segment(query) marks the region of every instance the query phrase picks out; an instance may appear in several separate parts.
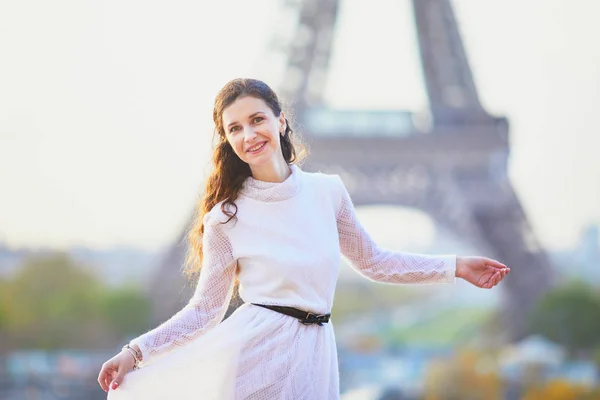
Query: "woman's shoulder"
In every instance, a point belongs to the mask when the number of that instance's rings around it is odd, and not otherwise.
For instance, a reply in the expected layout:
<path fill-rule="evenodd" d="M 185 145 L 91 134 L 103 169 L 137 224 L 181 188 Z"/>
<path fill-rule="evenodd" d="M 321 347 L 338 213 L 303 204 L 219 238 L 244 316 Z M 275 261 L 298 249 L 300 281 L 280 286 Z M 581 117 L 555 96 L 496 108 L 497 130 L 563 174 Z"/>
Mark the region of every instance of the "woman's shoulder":
<path fill-rule="evenodd" d="M 230 219 L 230 215 L 227 215 L 226 211 L 230 210 L 233 206 L 226 204 L 224 200 L 214 205 L 211 210 L 206 213 L 203 218 L 204 226 L 214 226 L 227 223 Z M 231 210 L 232 213 L 235 213 L 235 210 Z"/>
<path fill-rule="evenodd" d="M 331 173 L 327 173 L 319 171 L 315 172 L 309 172 L 303 171 L 304 176 L 305 175 L 306 179 L 317 185 L 329 186 L 334 189 L 338 188 L 340 185 L 344 185 L 339 175 Z"/>
<path fill-rule="evenodd" d="M 316 188 L 318 192 L 323 194 L 328 193 L 330 198 L 334 201 L 337 209 L 342 199 L 347 191 L 343 181 L 339 174 L 331 173 L 325 173 L 320 171 L 318 172 L 304 172 L 307 180 Z"/>

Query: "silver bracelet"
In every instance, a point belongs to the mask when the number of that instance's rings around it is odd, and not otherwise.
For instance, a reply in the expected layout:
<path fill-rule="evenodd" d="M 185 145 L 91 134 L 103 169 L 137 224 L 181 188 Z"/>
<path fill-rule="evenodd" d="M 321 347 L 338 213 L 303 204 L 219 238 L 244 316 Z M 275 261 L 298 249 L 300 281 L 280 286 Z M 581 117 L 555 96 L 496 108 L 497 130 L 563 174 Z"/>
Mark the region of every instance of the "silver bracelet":
<path fill-rule="evenodd" d="M 126 350 L 132 355 L 134 359 L 134 363 L 133 370 L 135 370 L 139 369 L 139 365 L 142 360 L 141 355 L 133 348 L 128 344 L 127 344 L 122 347 L 122 350 Z"/>
<path fill-rule="evenodd" d="M 136 357 L 135 353 L 128 348 L 125 349 L 131 354 L 134 359 L 134 363 L 133 368 L 135 370 L 138 368 L 139 362 L 137 358 Z"/>

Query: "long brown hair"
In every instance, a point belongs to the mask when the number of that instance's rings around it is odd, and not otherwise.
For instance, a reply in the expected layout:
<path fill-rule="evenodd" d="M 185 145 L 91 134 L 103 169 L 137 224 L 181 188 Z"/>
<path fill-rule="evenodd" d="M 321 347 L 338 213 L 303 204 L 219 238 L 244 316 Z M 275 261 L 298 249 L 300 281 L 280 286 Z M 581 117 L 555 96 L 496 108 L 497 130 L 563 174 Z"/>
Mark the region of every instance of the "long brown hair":
<path fill-rule="evenodd" d="M 201 268 L 203 256 L 202 239 L 204 232 L 203 218 L 217 204 L 222 201 L 221 209 L 229 218 L 227 222 L 236 217 L 237 211 L 236 200 L 245 180 L 251 175 L 250 167 L 236 155 L 233 149 L 227 140 L 222 118 L 223 111 L 237 99 L 246 96 L 251 96 L 263 100 L 269 107 L 277 118 L 281 114 L 282 108 L 280 101 L 272 89 L 262 81 L 253 79 L 234 79 L 226 84 L 218 94 L 214 102 L 213 119 L 215 126 L 213 140 L 215 144 L 212 156 L 213 170 L 206 181 L 204 195 L 198 203 L 188 234 L 188 248 L 184 271 L 190 279 L 196 278 Z M 292 164 L 301 160 L 306 154 L 305 148 L 294 134 L 289 122 L 286 117 L 286 130 L 280 141 L 283 157 L 288 164 Z"/>

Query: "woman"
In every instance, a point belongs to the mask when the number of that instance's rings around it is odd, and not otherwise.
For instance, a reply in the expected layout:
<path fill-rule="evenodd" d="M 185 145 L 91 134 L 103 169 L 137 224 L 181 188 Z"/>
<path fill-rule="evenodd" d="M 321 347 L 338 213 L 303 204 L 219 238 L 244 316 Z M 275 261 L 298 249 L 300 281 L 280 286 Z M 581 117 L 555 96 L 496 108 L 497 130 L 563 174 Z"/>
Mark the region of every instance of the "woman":
<path fill-rule="evenodd" d="M 236 79 L 226 84 L 216 98 L 213 115 L 218 141 L 213 155 L 214 171 L 209 178 L 189 238 L 188 272 L 196 273 L 202 270 L 194 295 L 186 307 L 160 326 L 134 340 L 117 355 L 103 364 L 98 380 L 110 399 L 276 399 L 339 399 L 338 364 L 333 328 L 329 321 L 341 252 L 359 273 L 375 281 L 400 284 L 415 283 L 450 283 L 460 277 L 481 288 L 490 288 L 498 284 L 510 270 L 504 264 L 481 257 L 431 256 L 384 251 L 378 247 L 360 225 L 348 193 L 338 176 L 304 172 L 296 165 L 297 155 L 292 130 L 273 91 L 263 82 L 251 79 Z M 237 281 L 244 304 L 221 323 Z"/>

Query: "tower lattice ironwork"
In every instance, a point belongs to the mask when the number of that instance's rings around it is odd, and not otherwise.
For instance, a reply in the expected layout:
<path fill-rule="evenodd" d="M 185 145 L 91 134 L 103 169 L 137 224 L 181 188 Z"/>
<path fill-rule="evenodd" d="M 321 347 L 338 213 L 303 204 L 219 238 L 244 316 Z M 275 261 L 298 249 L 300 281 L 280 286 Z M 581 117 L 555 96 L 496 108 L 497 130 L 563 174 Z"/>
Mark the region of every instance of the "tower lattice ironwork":
<path fill-rule="evenodd" d="M 412 113 L 405 111 L 344 111 L 328 109 L 323 98 L 339 5 L 339 0 L 304 0 L 296 4 L 299 19 L 295 34 L 287 53 L 288 62 L 279 91 L 281 97 L 293 105 L 296 118 L 304 128 L 302 133 L 310 143 L 311 155 L 303 169 L 339 173 L 347 185 L 356 206 L 382 204 L 411 207 L 424 211 L 437 222 L 490 256 L 498 259 L 511 267 L 512 271 L 502 284 L 506 294 L 504 298 L 504 315 L 512 337 L 519 338 L 525 331 L 527 314 L 538 299 L 551 286 L 553 273 L 546 254 L 536 240 L 522 207 L 507 176 L 507 161 L 509 154 L 507 118 L 491 116 L 481 105 L 450 1 L 446 0 L 412 0 L 421 63 L 429 104 L 430 122 L 425 129 L 416 124 Z M 154 308 L 156 321 L 162 321 L 177 311 L 190 295 L 191 287 L 182 290 L 182 279 L 179 268 L 183 259 L 184 245 L 179 245 L 170 252 L 158 274 L 154 291 L 160 294 Z"/>

